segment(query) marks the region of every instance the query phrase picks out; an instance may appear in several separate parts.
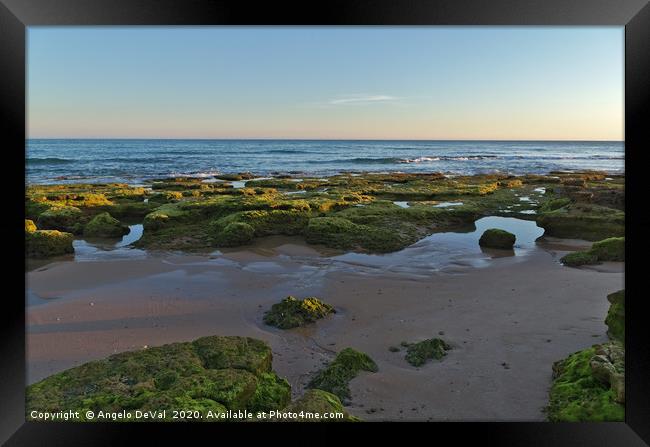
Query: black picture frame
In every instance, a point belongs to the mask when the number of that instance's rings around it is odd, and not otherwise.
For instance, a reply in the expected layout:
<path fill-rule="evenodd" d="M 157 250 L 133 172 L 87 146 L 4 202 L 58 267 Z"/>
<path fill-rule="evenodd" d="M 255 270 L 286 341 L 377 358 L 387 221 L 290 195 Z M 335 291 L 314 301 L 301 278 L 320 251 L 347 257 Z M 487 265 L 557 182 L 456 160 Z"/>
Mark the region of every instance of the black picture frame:
<path fill-rule="evenodd" d="M 24 256 L 21 218 L 24 214 L 23 190 L 19 190 L 20 178 L 25 179 L 25 123 L 26 27 L 41 25 L 528 25 L 608 25 L 625 26 L 625 63 L 626 229 L 626 271 L 627 307 L 626 421 L 621 423 L 439 423 L 435 426 L 418 424 L 426 439 L 449 437 L 458 443 L 470 437 L 488 443 L 518 445 L 539 445 L 640 446 L 650 444 L 650 351 L 645 343 L 650 338 L 642 303 L 646 298 L 641 291 L 641 273 L 635 273 L 635 261 L 648 251 L 647 220 L 643 194 L 647 189 L 643 172 L 648 144 L 648 118 L 650 83 L 650 6 L 646 0 L 493 0 L 489 1 L 451 0 L 324 0 L 299 3 L 198 0 L 187 1 L 153 0 L 0 0 L 0 110 L 5 129 L 3 141 L 6 177 L 9 172 L 13 180 L 5 197 L 3 237 L 13 243 L 3 271 L 18 287 L 5 289 L 0 327 L 0 440 L 10 445 L 87 445 L 128 443 L 136 432 L 146 432 L 150 444 L 157 438 L 168 438 L 173 432 L 186 438 L 200 434 L 213 442 L 225 441 L 225 431 L 238 432 L 236 439 L 246 441 L 253 432 L 286 430 L 289 424 L 256 424 L 251 428 L 235 424 L 156 424 L 153 431 L 151 424 L 86 424 L 25 422 L 24 407 L 25 373 L 25 302 L 18 297 L 24 286 L 24 265 L 14 261 Z M 330 430 L 342 428 L 342 424 L 302 424 L 299 428 L 291 424 L 292 438 L 311 442 L 322 434 L 337 443 Z M 387 424 L 346 424 L 345 431 L 381 431 Z M 407 427 L 391 424 L 389 430 L 413 430 Z"/>

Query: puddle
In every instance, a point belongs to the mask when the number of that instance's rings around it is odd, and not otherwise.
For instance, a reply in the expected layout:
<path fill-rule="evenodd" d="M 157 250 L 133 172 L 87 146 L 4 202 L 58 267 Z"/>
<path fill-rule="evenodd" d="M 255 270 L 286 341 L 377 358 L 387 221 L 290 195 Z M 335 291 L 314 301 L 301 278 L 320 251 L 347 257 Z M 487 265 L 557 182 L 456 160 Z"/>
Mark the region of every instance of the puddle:
<path fill-rule="evenodd" d="M 537 214 L 536 210 L 523 210 L 518 212 L 521 214 L 533 215 Z"/>
<path fill-rule="evenodd" d="M 149 201 L 148 197 L 147 199 L 146 197 L 144 200 L 143 198 L 143 203 L 148 203 Z"/>
<path fill-rule="evenodd" d="M 402 208 L 408 208 L 411 206 L 409 206 L 407 201 L 395 201 L 392 203 Z"/>
<path fill-rule="evenodd" d="M 443 208 L 455 206 L 462 206 L 463 204 L 463 202 L 441 202 L 435 205 L 434 206 L 434 207 Z"/>
<path fill-rule="evenodd" d="M 546 188 L 544 187 L 539 187 L 532 190 L 535 192 L 539 192 L 537 193 L 545 194 L 546 192 Z"/>
<path fill-rule="evenodd" d="M 520 198 L 519 196 L 519 201 L 524 202 L 530 202 L 532 201 L 529 196 L 521 196 Z"/>
<path fill-rule="evenodd" d="M 306 194 L 307 191 L 305 190 L 300 190 L 298 191 L 293 191 L 285 192 L 284 194 L 288 195 L 305 194 Z"/>
<path fill-rule="evenodd" d="M 249 180 L 241 180 L 239 181 L 232 181 L 231 183 L 233 188 L 235 189 L 239 189 L 244 188 L 246 183 Z"/>
<path fill-rule="evenodd" d="M 113 239 L 100 238 L 86 239 L 77 239 L 73 241 L 74 252 L 74 261 L 83 261 L 104 259 L 146 257 L 146 251 L 129 247 L 129 245 L 141 238 L 143 234 L 143 224 L 129 225 L 130 232 L 124 236 L 117 242 Z"/>
<path fill-rule="evenodd" d="M 384 273 L 390 272 L 403 274 L 424 275 L 428 274 L 432 271 L 445 271 L 459 264 L 470 265 L 476 267 L 487 266 L 492 258 L 506 257 L 521 258 L 534 248 L 536 244 L 536 239 L 543 235 L 544 231 L 533 221 L 507 217 L 492 216 L 479 219 L 475 223 L 475 228 L 467 232 L 449 232 L 433 234 L 400 251 L 381 255 L 356 253 L 348 253 L 330 258 L 338 264 L 346 264 L 355 269 L 365 269 L 369 273 L 375 272 Z M 488 228 L 496 228 L 505 230 L 515 234 L 516 239 L 514 250 L 482 250 L 478 243 L 480 237 Z"/>

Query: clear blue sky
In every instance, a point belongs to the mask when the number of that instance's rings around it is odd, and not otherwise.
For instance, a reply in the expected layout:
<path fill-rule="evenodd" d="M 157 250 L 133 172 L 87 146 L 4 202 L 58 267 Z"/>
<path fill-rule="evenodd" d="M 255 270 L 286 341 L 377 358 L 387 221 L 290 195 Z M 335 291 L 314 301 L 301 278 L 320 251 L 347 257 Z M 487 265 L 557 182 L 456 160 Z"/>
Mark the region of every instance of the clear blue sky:
<path fill-rule="evenodd" d="M 622 27 L 351 27 L 29 27 L 28 32 L 28 137 L 256 138 L 497 139 L 554 139 L 623 140 L 623 67 L 624 32 Z"/>

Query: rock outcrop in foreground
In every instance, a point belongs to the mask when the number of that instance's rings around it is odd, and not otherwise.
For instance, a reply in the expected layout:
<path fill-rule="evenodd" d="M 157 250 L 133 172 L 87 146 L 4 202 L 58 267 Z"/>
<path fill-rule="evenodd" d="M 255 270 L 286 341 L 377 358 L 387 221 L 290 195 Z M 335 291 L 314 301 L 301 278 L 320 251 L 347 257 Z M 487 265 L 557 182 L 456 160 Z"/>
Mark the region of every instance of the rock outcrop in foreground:
<path fill-rule="evenodd" d="M 613 340 L 572 354 L 567 358 L 554 363 L 553 368 L 553 381 L 550 392 L 550 401 L 546 410 L 549 421 L 623 421 L 625 414 L 625 360 L 624 333 L 625 329 L 624 314 L 624 290 L 607 295 L 611 304 L 606 321 L 609 328 L 608 334 Z"/>
<path fill-rule="evenodd" d="M 165 420 L 175 420 L 173 411 L 197 411 L 203 414 L 221 415 L 206 420 L 212 421 L 224 421 L 229 412 L 281 412 L 285 409 L 292 410 L 291 419 L 319 420 L 309 416 L 305 412 L 340 412 L 342 416 L 328 420 L 355 420 L 345 412 L 339 398 L 325 391 L 315 390 L 291 404 L 291 385 L 272 370 L 272 353 L 270 347 L 261 340 L 246 337 L 228 336 L 211 336 L 198 339 L 192 342 L 176 343 L 114 355 L 102 360 L 90 362 L 54 375 L 28 387 L 26 393 L 27 418 L 31 418 L 31 412 L 79 411 L 81 420 L 86 420 L 86 412 L 155 411 L 167 410 Z"/>

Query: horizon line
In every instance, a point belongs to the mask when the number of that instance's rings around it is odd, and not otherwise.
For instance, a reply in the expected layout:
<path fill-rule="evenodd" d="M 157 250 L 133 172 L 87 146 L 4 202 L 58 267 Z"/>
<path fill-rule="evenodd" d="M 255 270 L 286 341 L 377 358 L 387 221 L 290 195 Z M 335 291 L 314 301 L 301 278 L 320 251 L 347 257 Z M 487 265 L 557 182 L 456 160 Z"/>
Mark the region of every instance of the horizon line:
<path fill-rule="evenodd" d="M 626 140 L 610 139 L 507 139 L 455 139 L 451 138 L 431 139 L 414 139 L 392 138 L 272 138 L 268 137 L 248 138 L 237 137 L 233 138 L 219 137 L 176 137 L 172 138 L 164 137 L 27 137 L 25 141 L 34 140 L 174 140 L 181 141 L 185 140 L 208 141 L 313 141 L 424 141 L 465 141 L 488 142 L 619 142 L 623 143 Z"/>

